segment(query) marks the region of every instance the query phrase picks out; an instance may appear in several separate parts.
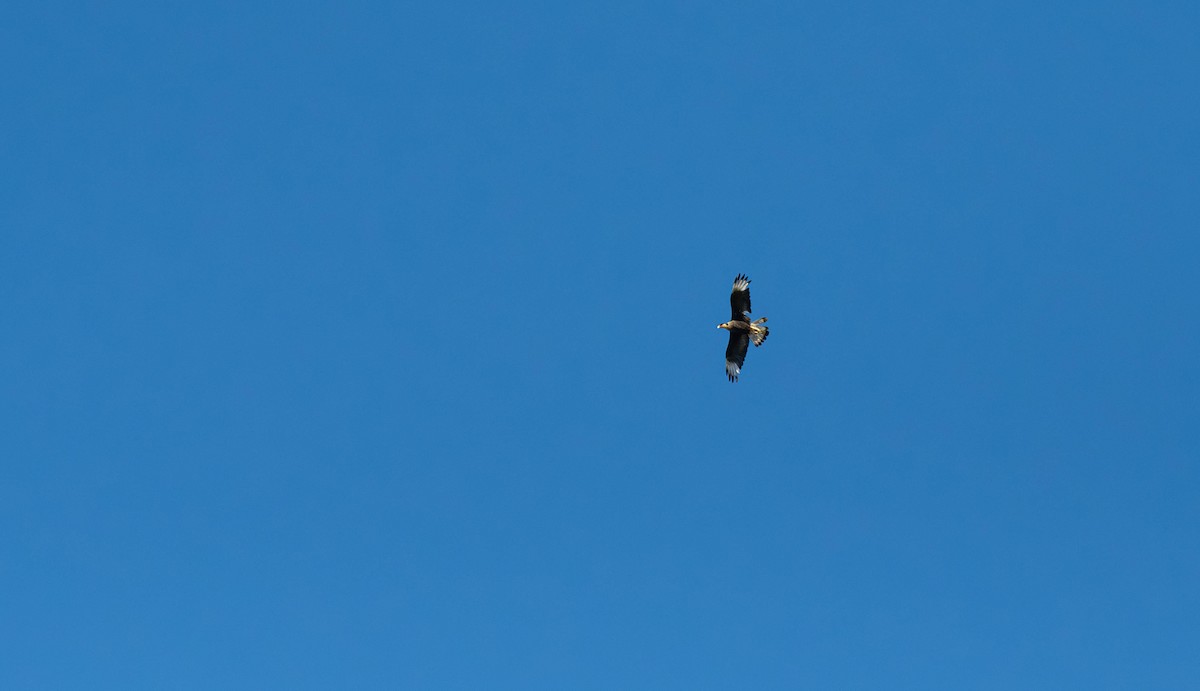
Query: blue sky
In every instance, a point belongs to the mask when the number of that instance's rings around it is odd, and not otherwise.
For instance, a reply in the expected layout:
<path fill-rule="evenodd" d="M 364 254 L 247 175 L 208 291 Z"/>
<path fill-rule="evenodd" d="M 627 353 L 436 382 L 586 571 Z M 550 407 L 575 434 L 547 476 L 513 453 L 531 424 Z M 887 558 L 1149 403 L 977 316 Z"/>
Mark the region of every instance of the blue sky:
<path fill-rule="evenodd" d="M 10 3 L 0 14 L 0 118 L 0 456 L 0 686 L 10 689 L 483 689 L 1190 688 L 1200 676 L 1200 439 L 1200 243 L 1199 12 L 1194 3 L 366 3 L 54 3 Z M 751 352 L 736 386 L 722 372 L 729 285 L 738 271 L 750 274 L 756 315 L 770 316 L 771 340 Z"/>

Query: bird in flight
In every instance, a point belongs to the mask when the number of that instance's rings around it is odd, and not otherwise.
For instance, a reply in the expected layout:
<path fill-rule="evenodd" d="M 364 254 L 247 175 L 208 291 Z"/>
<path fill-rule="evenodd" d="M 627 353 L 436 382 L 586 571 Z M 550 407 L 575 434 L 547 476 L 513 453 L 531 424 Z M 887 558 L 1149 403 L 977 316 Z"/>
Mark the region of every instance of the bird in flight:
<path fill-rule="evenodd" d="M 728 378 L 732 383 L 737 381 L 751 340 L 757 346 L 761 345 L 768 337 L 768 327 L 759 325 L 766 322 L 767 318 L 763 317 L 751 322 L 748 315 L 751 310 L 749 287 L 750 279 L 742 274 L 738 274 L 734 280 L 730 299 L 732 311 L 731 321 L 717 325 L 717 328 L 729 330 L 729 342 L 727 347 L 725 367 Z"/>

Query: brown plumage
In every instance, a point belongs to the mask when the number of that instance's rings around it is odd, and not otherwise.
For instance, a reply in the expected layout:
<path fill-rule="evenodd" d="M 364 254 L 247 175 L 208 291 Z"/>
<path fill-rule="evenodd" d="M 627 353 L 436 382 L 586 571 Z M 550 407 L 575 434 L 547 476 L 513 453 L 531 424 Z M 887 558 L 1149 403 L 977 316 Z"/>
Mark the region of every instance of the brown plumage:
<path fill-rule="evenodd" d="M 763 317 L 751 322 L 748 314 L 751 310 L 749 287 L 750 279 L 740 273 L 734 281 L 730 299 L 732 312 L 731 321 L 717 325 L 717 328 L 729 330 L 729 341 L 726 352 L 726 371 L 730 382 L 737 382 L 750 342 L 757 346 L 761 345 L 768 337 L 768 327 L 759 325 L 766 322 L 767 318 Z"/>

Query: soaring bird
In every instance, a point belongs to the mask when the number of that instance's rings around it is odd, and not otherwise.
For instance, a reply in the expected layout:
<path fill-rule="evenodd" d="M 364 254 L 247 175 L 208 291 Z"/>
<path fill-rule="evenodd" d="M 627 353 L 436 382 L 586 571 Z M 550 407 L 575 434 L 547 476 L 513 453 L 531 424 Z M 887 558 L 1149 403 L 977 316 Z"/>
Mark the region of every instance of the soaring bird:
<path fill-rule="evenodd" d="M 757 346 L 761 345 L 768 337 L 768 327 L 759 325 L 766 322 L 767 318 L 763 317 L 751 322 L 748 315 L 751 310 L 749 287 L 750 279 L 743 274 L 738 274 L 734 280 L 730 299 L 732 311 L 731 321 L 717 325 L 717 328 L 729 330 L 729 341 L 726 352 L 725 368 L 730 382 L 737 382 L 751 340 Z"/>

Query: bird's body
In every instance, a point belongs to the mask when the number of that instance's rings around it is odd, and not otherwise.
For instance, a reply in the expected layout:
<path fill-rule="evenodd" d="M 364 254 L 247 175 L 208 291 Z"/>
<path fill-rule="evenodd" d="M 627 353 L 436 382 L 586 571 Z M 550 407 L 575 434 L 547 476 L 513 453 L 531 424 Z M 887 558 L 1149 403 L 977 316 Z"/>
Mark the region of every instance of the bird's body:
<path fill-rule="evenodd" d="M 729 330 L 729 342 L 726 352 L 726 371 L 730 382 L 737 382 L 750 342 L 757 346 L 761 345 L 768 337 L 768 327 L 760 325 L 767 321 L 766 316 L 750 322 L 748 314 L 751 310 L 749 287 L 750 280 L 744 275 L 739 274 L 734 281 L 730 299 L 732 312 L 731 321 L 717 325 L 717 328 Z"/>

